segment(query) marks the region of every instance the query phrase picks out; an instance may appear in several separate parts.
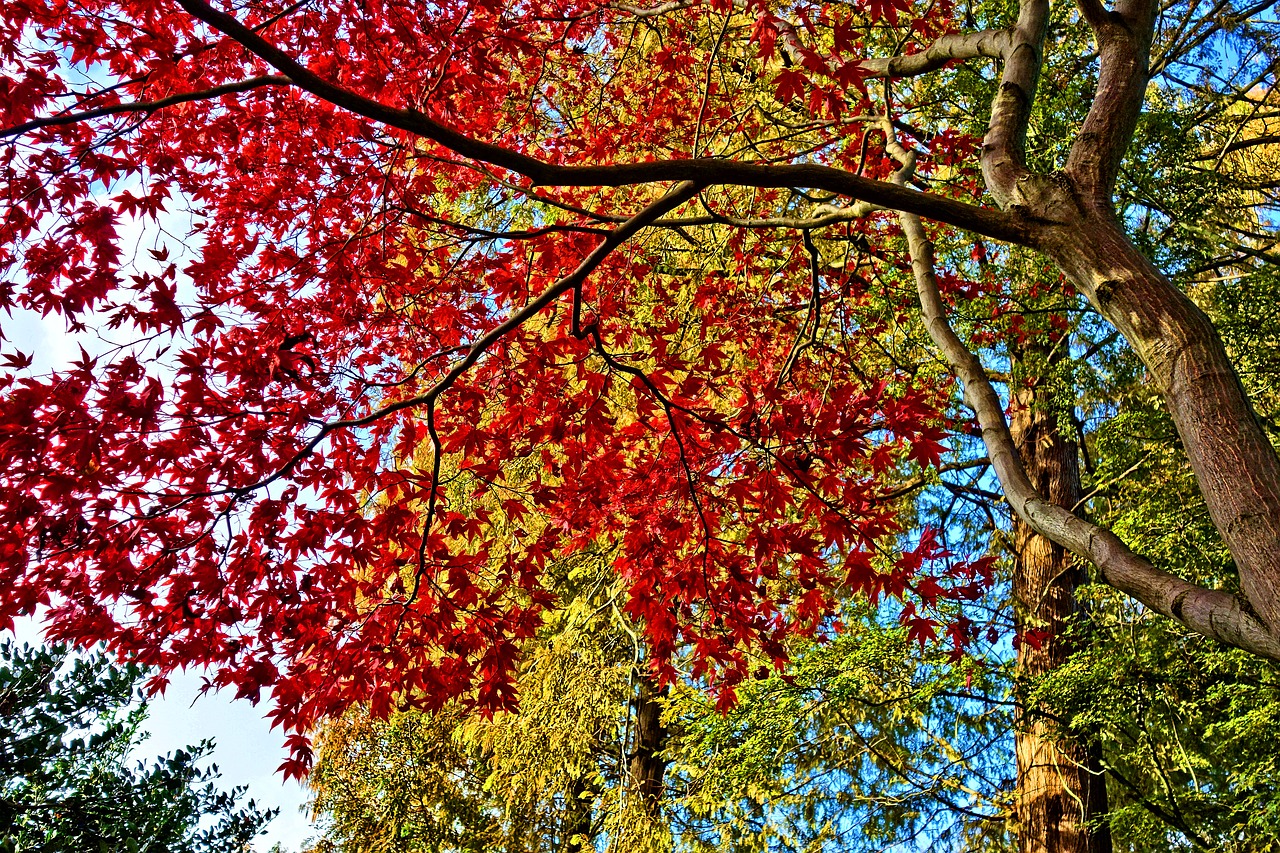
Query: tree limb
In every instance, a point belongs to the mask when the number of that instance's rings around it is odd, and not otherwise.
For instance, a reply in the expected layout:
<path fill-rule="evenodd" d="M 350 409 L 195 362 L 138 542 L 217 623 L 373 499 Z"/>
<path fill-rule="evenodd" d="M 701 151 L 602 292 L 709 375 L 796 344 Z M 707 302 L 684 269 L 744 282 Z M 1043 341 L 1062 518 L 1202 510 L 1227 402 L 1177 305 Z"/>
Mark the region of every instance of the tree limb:
<path fill-rule="evenodd" d="M 860 65 L 871 77 L 894 78 L 916 76 L 943 68 L 950 61 L 981 57 L 1004 58 L 1013 43 L 1013 34 L 1008 30 L 1001 29 L 961 34 L 948 34 L 939 38 L 923 51 L 913 54 L 863 60 Z"/>
<path fill-rule="evenodd" d="M 1029 175 L 1025 163 L 1025 138 L 1043 59 L 1043 47 L 1048 25 L 1049 7 L 1047 0 L 1022 0 L 1018 20 L 1010 36 L 1010 44 L 1004 52 L 1005 60 L 998 91 L 992 103 L 992 113 L 984 140 L 981 160 L 982 170 L 988 189 L 1003 208 L 1016 200 L 1018 184 Z"/>
<path fill-rule="evenodd" d="M 1076 5 L 1080 12 L 1082 17 L 1095 31 L 1108 23 L 1110 14 L 1101 0 L 1076 0 Z"/>
<path fill-rule="evenodd" d="M 1021 245 L 1036 245 L 1038 230 L 1018 216 L 858 176 L 838 168 L 809 163 L 773 165 L 735 162 L 708 158 L 592 166 L 557 166 L 511 149 L 469 137 L 419 111 L 392 107 L 344 88 L 314 74 L 288 54 L 235 19 L 200 0 L 178 0 L 185 11 L 233 39 L 286 75 L 296 86 L 332 104 L 369 119 L 432 140 L 462 156 L 504 168 L 524 176 L 539 185 L 580 186 L 615 186 L 674 181 L 691 181 L 702 185 L 725 184 L 764 188 L 807 187 L 818 188 L 892 209 L 907 211 L 1000 240 Z"/>
<path fill-rule="evenodd" d="M 208 100 L 222 95 L 240 93 L 267 86 L 282 86 L 293 85 L 288 77 L 276 75 L 260 76 L 199 91 L 181 93 L 151 101 L 124 103 L 100 107 L 83 111 L 33 119 L 12 127 L 0 129 L 0 138 L 16 137 L 41 128 L 69 125 L 96 118 L 117 114 L 139 112 L 152 112 L 166 107 L 198 100 Z"/>
<path fill-rule="evenodd" d="M 1088 205 L 1109 208 L 1120 166 L 1131 141 L 1145 99 L 1149 73 L 1150 51 L 1154 30 L 1155 4 L 1146 0 L 1124 0 L 1118 4 L 1116 14 L 1104 14 L 1097 21 L 1087 16 L 1095 34 L 1100 58 L 1098 81 L 1093 102 L 1078 135 L 1072 144 L 1064 170 Z"/>
<path fill-rule="evenodd" d="M 964 345 L 947 321 L 934 270 L 933 249 L 918 216 L 903 212 L 899 217 L 911 251 L 912 265 L 926 329 L 963 385 L 965 402 L 976 412 L 988 454 L 1010 506 L 1034 530 L 1098 566 L 1107 583 L 1128 594 L 1152 610 L 1181 623 L 1197 633 L 1274 660 L 1280 660 L 1280 641 L 1233 595 L 1220 590 L 1204 589 L 1156 567 L 1130 550 L 1115 534 L 1045 500 L 1028 479 L 1009 431 L 1002 404 L 977 357 Z"/>
<path fill-rule="evenodd" d="M 1195 158 L 1198 161 L 1212 160 L 1220 163 L 1222 158 L 1234 152 L 1258 146 L 1280 144 L 1280 135 L 1269 134 L 1256 136 L 1244 139 L 1237 139 L 1224 146 L 1223 149 L 1203 152 Z"/>

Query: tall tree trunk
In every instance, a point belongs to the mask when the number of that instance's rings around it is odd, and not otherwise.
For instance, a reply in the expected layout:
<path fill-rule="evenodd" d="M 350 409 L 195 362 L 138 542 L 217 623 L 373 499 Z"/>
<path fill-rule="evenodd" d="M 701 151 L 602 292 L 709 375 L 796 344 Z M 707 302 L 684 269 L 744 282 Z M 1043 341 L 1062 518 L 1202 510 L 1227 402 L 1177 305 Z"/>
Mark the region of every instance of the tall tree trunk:
<path fill-rule="evenodd" d="M 1253 612 L 1276 639 L 1280 637 L 1280 460 L 1261 426 L 1212 322 L 1195 304 L 1134 248 L 1110 210 L 1087 211 L 1045 246 L 1102 315 L 1116 326 L 1148 369 L 1171 414 L 1214 523 L 1237 564 L 1241 588 Z M 1180 618 L 1180 602 L 1173 615 Z"/>
<path fill-rule="evenodd" d="M 579 777 L 573 783 L 566 794 L 567 798 L 564 828 L 565 843 L 563 849 L 568 853 L 580 853 L 594 849 L 592 828 L 593 806 L 597 793 L 595 788 L 586 777 Z"/>
<path fill-rule="evenodd" d="M 629 793 L 650 817 L 658 819 L 664 788 L 664 778 L 667 762 L 661 755 L 667 744 L 669 732 L 662 722 L 663 701 L 668 693 L 667 687 L 656 691 L 647 678 L 641 678 L 636 717 L 636 735 L 629 763 L 630 784 Z"/>
<path fill-rule="evenodd" d="M 1068 740 L 1035 708 L 1022 708 L 1015 738 L 1017 769 L 1016 809 L 1019 853 L 1110 853 L 1112 846 L 1106 823 L 1096 820 L 1107 812 L 1106 788 L 1097 751 L 1092 745 Z M 1064 664 L 1074 649 L 1067 631 L 1077 610 L 1076 587 L 1083 579 L 1082 569 L 1070 553 L 1018 520 L 1014 527 L 1016 553 L 1013 577 L 1015 620 L 1020 641 L 1017 662 L 1020 675 L 1029 679 L 1041 676 Z M 1078 463 L 1078 445 L 1062 426 L 1066 412 L 1045 379 L 1063 355 L 1040 348 L 1023 354 L 1029 367 L 1042 378 L 1031 387 L 1016 390 L 1011 433 L 1031 481 L 1050 502 L 1073 510 L 1082 493 Z"/>

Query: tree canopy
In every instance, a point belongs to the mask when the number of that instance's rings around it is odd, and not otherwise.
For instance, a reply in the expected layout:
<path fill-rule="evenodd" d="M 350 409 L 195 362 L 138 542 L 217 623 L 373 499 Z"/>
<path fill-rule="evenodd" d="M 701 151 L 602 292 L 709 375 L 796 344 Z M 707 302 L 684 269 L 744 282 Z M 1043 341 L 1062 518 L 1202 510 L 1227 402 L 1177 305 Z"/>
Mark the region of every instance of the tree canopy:
<path fill-rule="evenodd" d="M 54 638 L 107 645 L 163 672 L 197 663 L 253 701 L 269 690 L 275 720 L 294 731 L 292 773 L 308 765 L 307 728 L 362 701 L 380 718 L 400 701 L 438 709 L 458 696 L 488 711 L 512 705 L 515 663 L 556 597 L 547 567 L 570 554 L 603 553 L 622 582 L 658 685 L 700 678 L 727 708 L 758 663 L 782 664 L 793 641 L 834 632 L 837 603 L 850 591 L 874 603 L 894 598 L 908 639 L 966 645 L 973 627 L 950 608 L 992 586 L 993 556 L 944 544 L 944 530 L 910 525 L 897 499 L 910 478 L 977 462 L 942 458 L 979 440 L 1004 498 L 1032 534 L 1093 564 L 1106 583 L 1201 636 L 1280 660 L 1280 462 L 1240 378 L 1261 356 L 1229 353 L 1211 317 L 1171 280 L 1270 263 L 1272 181 L 1246 177 L 1214 232 L 1231 234 L 1227 253 L 1194 261 L 1174 250 L 1196 232 L 1124 159 L 1181 145 L 1186 169 L 1253 175 L 1246 158 L 1269 152 L 1274 36 L 1269 3 L 1027 0 L 996 10 L 938 0 L 870 2 L 441 2 L 429 4 L 77 0 L 6 3 L 0 23 L 3 306 L 58 317 L 87 340 L 79 360 L 48 375 L 31 375 L 31 354 L 10 350 L 0 386 L 0 621 L 43 609 Z M 1065 358 L 1105 359 L 1052 308 L 1041 330 L 1013 322 L 1011 307 L 1049 292 L 1134 352 L 1171 420 L 1230 566 L 1224 583 L 1148 557 L 1078 505 L 1045 493 L 1026 435 L 981 358 L 1010 359 L 1032 335 Z M 1130 152 L 1153 83 L 1169 109 L 1196 116 Z M 133 226 L 151 221 L 155 244 L 138 246 Z M 179 210 L 192 221 L 190 234 L 166 234 Z M 1003 277 L 1009 261 L 1035 275 Z"/>

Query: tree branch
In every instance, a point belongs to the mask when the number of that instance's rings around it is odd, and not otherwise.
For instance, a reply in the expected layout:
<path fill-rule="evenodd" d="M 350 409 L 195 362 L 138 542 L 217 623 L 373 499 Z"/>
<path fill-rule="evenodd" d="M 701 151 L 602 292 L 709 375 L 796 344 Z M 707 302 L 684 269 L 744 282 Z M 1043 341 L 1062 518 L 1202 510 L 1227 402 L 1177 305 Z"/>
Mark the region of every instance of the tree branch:
<path fill-rule="evenodd" d="M 1219 164 L 1222 158 L 1234 152 L 1258 146 L 1280 144 L 1280 135 L 1267 134 L 1243 139 L 1236 139 L 1219 150 L 1203 152 L 1196 157 L 1197 161 L 1213 160 Z"/>
<path fill-rule="evenodd" d="M 950 61 L 984 57 L 1002 59 L 1013 45 L 1013 34 L 1008 30 L 1001 29 L 962 34 L 950 34 L 942 36 L 921 52 L 914 54 L 864 60 L 860 66 L 869 76 L 891 78 L 916 76 L 943 68 Z"/>
<path fill-rule="evenodd" d="M 266 86 L 279 85 L 283 86 L 292 85 L 292 80 L 283 76 L 274 75 L 256 77 L 195 92 L 180 93 L 152 101 L 124 103 L 77 112 L 34 119 L 8 128 L 0 129 L 0 138 L 16 137 L 35 130 L 47 127 L 64 126 L 105 116 L 125 113 L 152 112 L 166 107 L 198 100 L 206 100 L 223 95 L 241 93 Z"/>
<path fill-rule="evenodd" d="M 988 189 L 1003 208 L 1016 199 L 1018 183 L 1029 174 L 1025 164 L 1025 138 L 1043 59 L 1043 47 L 1048 25 L 1049 7 L 1047 0 L 1022 0 L 1018 20 L 1010 36 L 1010 44 L 1004 52 L 1005 60 L 998 92 L 992 103 L 992 113 L 984 140 L 981 160 L 982 170 Z"/>
<path fill-rule="evenodd" d="M 1115 534 L 1045 500 L 1029 481 L 1009 431 L 1002 405 L 981 364 L 949 326 L 934 271 L 933 248 L 918 217 L 904 212 L 899 218 L 908 241 L 925 327 L 962 383 L 965 402 L 977 413 L 983 441 L 1009 504 L 1032 529 L 1096 565 L 1108 584 L 1126 593 L 1154 611 L 1182 623 L 1195 632 L 1274 660 L 1280 660 L 1280 642 L 1235 596 L 1223 591 L 1205 589 L 1157 568 L 1131 551 Z"/>
<path fill-rule="evenodd" d="M 679 11 L 690 8 L 696 4 L 690 0 L 670 0 L 655 6 L 646 8 L 629 3 L 615 3 L 612 8 L 625 12 L 635 17 L 640 18 L 656 17 L 674 11 Z"/>
<path fill-rule="evenodd" d="M 1110 16 L 1102 0 L 1076 0 L 1076 5 L 1080 12 L 1083 19 L 1096 31 L 1107 24 Z"/>
<path fill-rule="evenodd" d="M 921 474 L 902 483 L 890 491 L 876 496 L 876 501 L 886 501 L 898 498 L 930 484 L 931 478 Z M 967 470 L 977 467 L 986 467 L 990 465 L 990 460 L 986 457 L 979 458 L 957 463 L 951 463 L 939 465 L 934 469 L 938 475 L 946 472 Z M 955 485 L 944 482 L 944 486 Z"/>
<path fill-rule="evenodd" d="M 392 107 L 344 88 L 314 74 L 288 54 L 235 19 L 200 0 L 178 0 L 185 11 L 234 40 L 284 74 L 299 88 L 350 112 L 433 141 L 465 157 L 510 170 L 540 185 L 577 186 L 615 186 L 688 180 L 702 185 L 725 184 L 764 188 L 807 187 L 821 189 L 896 210 L 904 210 L 1000 240 L 1021 245 L 1036 245 L 1038 230 L 1028 223 L 1010 214 L 854 175 L 842 169 L 808 163 L 773 165 L 735 162 L 708 158 L 592 166 L 557 166 L 511 149 L 469 137 L 419 111 Z"/>
<path fill-rule="evenodd" d="M 1145 0 L 1124 0 L 1118 4 L 1116 14 L 1105 14 L 1097 21 L 1089 20 L 1095 34 L 1100 60 L 1099 74 L 1094 98 L 1079 134 L 1072 144 L 1065 168 L 1075 188 L 1091 206 L 1110 208 L 1116 178 L 1142 109 L 1148 82 L 1151 43 L 1154 34 L 1155 4 Z"/>
<path fill-rule="evenodd" d="M 918 216 L 900 211 L 898 220 L 906 237 L 926 331 L 946 359 L 953 375 L 962 383 L 964 400 L 976 413 L 983 442 L 1008 504 L 1034 531 L 1097 565 L 1107 583 L 1161 614 L 1179 622 L 1197 633 L 1280 662 L 1280 640 L 1239 598 L 1224 591 L 1204 589 L 1158 568 L 1136 554 L 1115 534 L 1045 499 L 1030 481 L 1014 443 L 1002 403 L 977 356 L 963 342 L 949 325 L 936 276 L 933 247 Z M 905 183 L 915 168 L 915 153 L 899 144 L 886 116 L 886 150 L 902 165 L 891 180 Z"/>
<path fill-rule="evenodd" d="M 427 390 L 415 396 L 390 403 L 363 416 L 327 422 L 307 443 L 274 472 L 251 484 L 192 495 L 168 510 L 191 500 L 223 494 L 242 495 L 264 487 L 286 475 L 313 452 L 332 433 L 338 430 L 363 427 L 404 409 L 425 406 L 433 407 L 438 399 L 499 340 L 525 323 L 566 293 L 580 286 L 586 279 L 616 248 L 659 218 L 695 196 L 702 189 L 696 183 L 686 182 L 673 188 L 615 229 L 569 274 L 561 278 L 531 301 L 466 347 L 466 355 L 454 365 Z"/>

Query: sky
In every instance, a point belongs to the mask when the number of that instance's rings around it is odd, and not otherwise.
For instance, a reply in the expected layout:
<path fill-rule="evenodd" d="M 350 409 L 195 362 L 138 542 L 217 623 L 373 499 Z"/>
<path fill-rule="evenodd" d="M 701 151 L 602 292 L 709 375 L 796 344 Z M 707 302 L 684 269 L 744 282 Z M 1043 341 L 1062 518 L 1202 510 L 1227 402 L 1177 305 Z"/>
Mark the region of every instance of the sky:
<path fill-rule="evenodd" d="M 267 708 L 265 702 L 253 707 L 247 700 L 235 700 L 228 691 L 198 695 L 202 682 L 200 674 L 190 672 L 174 674 L 164 695 L 150 701 L 148 721 L 143 725 L 150 735 L 137 754 L 138 758 L 148 758 L 194 744 L 207 737 L 217 741 L 212 760 L 222 772 L 220 785 L 225 789 L 241 785 L 249 786 L 248 795 L 262 808 L 278 808 L 281 812 L 255 844 L 255 852 L 264 853 L 278 842 L 291 853 L 297 853 L 306 839 L 312 835 L 310 824 L 301 810 L 307 799 L 305 788 L 296 781 L 285 782 L 276 769 L 287 756 L 282 731 L 272 731 L 263 716 Z"/>

